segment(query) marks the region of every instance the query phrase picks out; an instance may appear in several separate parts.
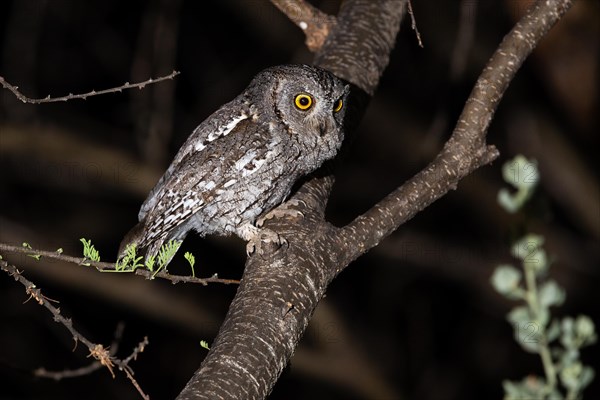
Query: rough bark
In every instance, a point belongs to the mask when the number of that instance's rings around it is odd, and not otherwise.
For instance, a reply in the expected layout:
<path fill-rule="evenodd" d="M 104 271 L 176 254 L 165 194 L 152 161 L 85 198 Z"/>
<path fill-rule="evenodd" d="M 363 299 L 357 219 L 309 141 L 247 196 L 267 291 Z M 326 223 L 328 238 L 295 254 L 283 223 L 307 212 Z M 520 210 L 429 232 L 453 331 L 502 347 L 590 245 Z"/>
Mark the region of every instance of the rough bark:
<path fill-rule="evenodd" d="M 376 245 L 404 222 L 456 186 L 460 179 L 497 157 L 497 151 L 484 143 L 487 129 L 502 95 L 523 61 L 553 24 L 564 14 L 572 2 L 565 0 L 539 1 L 504 40 L 477 82 L 451 138 L 436 159 L 424 170 L 346 227 L 336 228 L 324 220 L 324 211 L 333 178 L 326 174 L 316 176 L 302 185 L 294 197 L 299 203 L 304 216 L 300 221 L 278 220 L 269 221 L 269 226 L 288 239 L 289 246 L 274 250 L 266 255 L 250 257 L 237 293 L 218 335 L 202 365 L 179 395 L 178 399 L 260 399 L 267 396 L 292 354 L 314 310 L 331 280 L 353 260 Z M 316 56 L 315 62 L 354 84 L 365 93 L 372 94 L 387 63 L 404 10 L 404 0 L 346 0 L 338 14 L 336 26 Z"/>

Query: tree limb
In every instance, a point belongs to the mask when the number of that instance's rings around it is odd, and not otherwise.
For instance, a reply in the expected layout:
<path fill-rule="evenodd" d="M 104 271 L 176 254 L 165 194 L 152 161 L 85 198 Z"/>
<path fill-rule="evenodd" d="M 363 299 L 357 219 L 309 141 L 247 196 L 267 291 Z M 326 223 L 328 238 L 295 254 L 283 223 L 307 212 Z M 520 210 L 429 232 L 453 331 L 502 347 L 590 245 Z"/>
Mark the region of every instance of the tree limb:
<path fill-rule="evenodd" d="M 250 257 L 247 262 L 243 278 L 220 331 L 204 361 L 178 397 L 180 399 L 262 399 L 269 393 L 292 354 L 332 276 L 326 272 L 328 268 L 338 266 L 337 259 L 329 257 L 334 228 L 322 219 L 333 178 L 327 175 L 314 178 L 300 188 L 295 198 L 300 200 L 305 217 L 300 224 L 291 224 L 270 219 L 267 224 L 288 239 L 290 246 L 266 255 Z M 331 31 L 315 59 L 315 63 L 359 87 L 354 92 L 373 93 L 387 64 L 404 11 L 404 0 L 348 0 L 342 4 L 335 29 Z M 364 103 L 348 114 L 354 115 L 356 124 L 364 108 Z"/>
<path fill-rule="evenodd" d="M 485 137 L 495 111 L 502 97 L 519 68 L 541 39 L 569 8 L 571 1 L 558 1 L 538 1 L 504 39 L 489 61 L 471 93 L 462 112 L 452 135 L 442 151 L 428 167 L 390 194 L 375 206 L 342 229 L 341 239 L 344 262 L 348 263 L 378 244 L 381 240 L 419 212 L 451 190 L 455 188 L 460 180 L 478 168 L 494 160 L 499 155 L 494 146 L 486 146 Z"/>
<path fill-rule="evenodd" d="M 346 227 L 339 229 L 324 221 L 323 214 L 333 179 L 330 175 L 315 176 L 303 185 L 294 197 L 300 199 L 305 217 L 301 222 L 292 224 L 282 220 L 268 221 L 270 227 L 288 239 L 289 246 L 260 257 L 255 256 L 248 259 L 243 278 L 220 331 L 203 363 L 180 394 L 178 399 L 260 399 L 267 396 L 292 354 L 314 310 L 331 280 L 353 260 L 368 250 L 408 219 L 456 186 L 461 179 L 479 167 L 492 161 L 498 154 L 496 149 L 485 144 L 487 129 L 499 101 L 518 68 L 540 39 L 571 5 L 571 0 L 549 0 L 536 3 L 505 39 L 478 80 L 452 136 L 440 154 L 427 168 Z M 338 23 L 315 58 L 316 63 L 355 85 L 369 95 L 373 94 L 388 60 L 406 3 L 399 0 L 349 0 L 344 2 L 337 18 Z"/>
<path fill-rule="evenodd" d="M 309 50 L 313 52 L 319 51 L 323 45 L 329 34 L 334 28 L 337 22 L 335 17 L 329 15 L 321 11 L 304 0 L 271 0 L 272 3 L 304 32 L 306 37 L 305 43 Z"/>

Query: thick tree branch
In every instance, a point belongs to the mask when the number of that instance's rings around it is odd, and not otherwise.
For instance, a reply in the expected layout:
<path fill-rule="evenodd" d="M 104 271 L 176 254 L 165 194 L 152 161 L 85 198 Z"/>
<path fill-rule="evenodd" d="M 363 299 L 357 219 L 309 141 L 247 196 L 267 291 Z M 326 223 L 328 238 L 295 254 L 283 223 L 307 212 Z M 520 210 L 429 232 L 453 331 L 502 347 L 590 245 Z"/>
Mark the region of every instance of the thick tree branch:
<path fill-rule="evenodd" d="M 389 195 L 374 207 L 343 228 L 340 240 L 344 262 L 348 263 L 378 244 L 381 240 L 419 212 L 451 190 L 455 188 L 460 180 L 478 168 L 490 162 L 498 156 L 497 150 L 492 146 L 486 146 L 485 137 L 495 111 L 502 97 L 519 68 L 541 39 L 569 8 L 571 1 L 554 0 L 556 1 L 538 1 L 504 39 L 489 61 L 469 97 L 452 135 L 442 151 L 428 167 Z"/>
<path fill-rule="evenodd" d="M 324 221 L 323 215 L 333 178 L 325 172 L 302 185 L 294 197 L 299 200 L 305 217 L 299 224 L 277 219 L 266 224 L 288 239 L 289 246 L 261 256 L 250 257 L 237 293 L 218 335 L 202 365 L 179 395 L 178 399 L 260 399 L 267 396 L 293 352 L 314 310 L 332 279 L 354 259 L 372 247 L 404 221 L 457 185 L 459 180 L 480 166 L 490 162 L 497 156 L 497 150 L 485 145 L 485 134 L 502 94 L 522 62 L 543 35 L 571 4 L 569 0 L 551 0 L 538 3 L 503 43 L 478 82 L 452 137 L 436 160 L 422 172 L 346 228 L 338 229 Z M 316 64 L 328 69 L 371 96 L 388 61 L 406 2 L 399 0 L 346 0 L 339 12 L 335 29 L 331 31 L 315 59 Z M 348 112 L 358 119 L 362 112 Z"/>
<path fill-rule="evenodd" d="M 352 83 L 362 90 L 370 95 L 374 93 L 380 78 L 389 61 L 389 56 L 394 46 L 396 35 L 399 29 L 401 18 L 404 14 L 405 0 L 349 0 L 342 3 L 337 19 L 338 23 L 336 27 L 330 34 L 320 51 L 315 55 L 314 64 L 329 70 L 339 77 Z"/>
<path fill-rule="evenodd" d="M 289 240 L 289 248 L 283 248 L 262 258 L 255 256 L 248 259 L 240 286 L 218 335 L 202 365 L 179 395 L 178 399 L 262 399 L 269 393 L 292 354 L 332 276 L 326 267 L 340 265 L 329 250 L 336 230 L 322 219 L 333 178 L 329 175 L 314 178 L 302 186 L 295 198 L 300 200 L 305 217 L 301 224 L 290 224 L 280 220 L 266 223 Z M 347 0 L 342 5 L 335 28 L 329 35 L 315 60 L 316 64 L 357 85 L 364 92 L 373 93 L 387 64 L 404 11 L 404 0 Z M 362 114 L 364 103 L 351 113 L 356 119 L 350 123 L 354 125 Z"/>
<path fill-rule="evenodd" d="M 271 0 L 272 3 L 304 32 L 306 37 L 306 45 L 310 51 L 315 52 L 320 50 L 329 34 L 334 28 L 337 22 L 335 17 L 329 15 L 321 11 L 304 0 Z"/>

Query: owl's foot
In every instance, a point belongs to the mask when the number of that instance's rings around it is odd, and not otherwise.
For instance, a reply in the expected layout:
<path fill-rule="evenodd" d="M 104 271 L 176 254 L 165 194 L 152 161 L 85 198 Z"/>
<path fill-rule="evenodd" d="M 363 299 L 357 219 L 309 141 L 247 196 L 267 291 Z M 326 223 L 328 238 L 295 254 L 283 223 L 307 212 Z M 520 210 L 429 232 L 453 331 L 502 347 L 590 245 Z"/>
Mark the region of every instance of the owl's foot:
<path fill-rule="evenodd" d="M 287 244 L 287 240 L 272 230 L 264 228 L 260 229 L 249 223 L 240 228 L 238 232 L 243 239 L 248 241 L 246 248 L 247 255 L 249 256 L 255 253 L 261 255 L 265 254 L 266 249 L 274 247 L 278 248 L 283 245 Z"/>
<path fill-rule="evenodd" d="M 300 200 L 292 199 L 278 206 L 262 216 L 257 220 L 256 225 L 261 228 L 267 220 L 275 218 L 283 218 L 295 220 L 305 217 L 301 211 L 291 208 L 291 207 L 295 206 L 299 206 L 302 202 L 306 207 L 306 204 Z"/>

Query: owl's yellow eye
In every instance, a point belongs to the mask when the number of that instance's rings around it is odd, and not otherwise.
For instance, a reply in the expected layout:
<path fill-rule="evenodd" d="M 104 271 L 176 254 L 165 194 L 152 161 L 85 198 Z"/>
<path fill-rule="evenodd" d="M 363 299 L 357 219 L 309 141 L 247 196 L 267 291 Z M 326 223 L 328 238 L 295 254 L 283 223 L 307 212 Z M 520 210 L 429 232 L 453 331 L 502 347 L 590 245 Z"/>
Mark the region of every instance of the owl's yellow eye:
<path fill-rule="evenodd" d="M 296 107 L 301 110 L 307 110 L 312 106 L 313 102 L 313 100 L 311 96 L 307 94 L 303 93 L 296 95 L 294 102 Z"/>
<path fill-rule="evenodd" d="M 343 105 L 343 101 L 344 100 L 340 99 L 335 103 L 334 110 L 334 112 L 338 112 L 342 109 Z"/>

